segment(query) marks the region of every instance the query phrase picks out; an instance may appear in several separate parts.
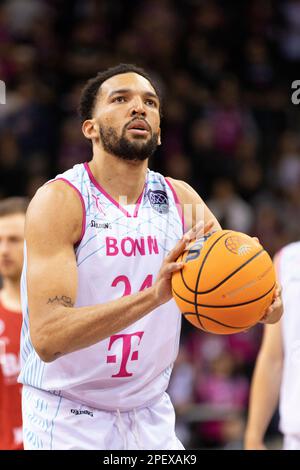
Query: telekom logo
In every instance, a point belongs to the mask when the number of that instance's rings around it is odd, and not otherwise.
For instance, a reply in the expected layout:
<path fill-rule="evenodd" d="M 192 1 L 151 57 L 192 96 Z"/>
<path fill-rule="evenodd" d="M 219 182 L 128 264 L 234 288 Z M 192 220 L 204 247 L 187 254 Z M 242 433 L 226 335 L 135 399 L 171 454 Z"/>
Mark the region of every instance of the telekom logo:
<path fill-rule="evenodd" d="M 110 351 L 113 344 L 118 340 L 122 341 L 122 354 L 120 368 L 118 373 L 111 377 L 129 377 L 134 375 L 128 371 L 126 367 L 129 361 L 138 361 L 138 351 L 136 350 L 131 351 L 131 343 L 132 343 L 131 339 L 138 336 L 138 341 L 137 345 L 139 346 L 143 336 L 144 332 L 140 331 L 132 334 L 120 334 L 111 336 L 108 349 Z M 117 363 L 117 355 L 108 355 L 107 358 L 107 363 Z"/>

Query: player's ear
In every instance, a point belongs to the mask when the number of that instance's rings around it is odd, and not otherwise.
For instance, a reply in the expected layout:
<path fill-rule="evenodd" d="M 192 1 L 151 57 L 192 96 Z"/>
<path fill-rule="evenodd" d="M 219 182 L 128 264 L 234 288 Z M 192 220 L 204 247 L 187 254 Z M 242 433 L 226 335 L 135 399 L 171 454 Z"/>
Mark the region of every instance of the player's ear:
<path fill-rule="evenodd" d="M 161 145 L 161 130 L 159 127 L 158 132 L 158 145 Z"/>
<path fill-rule="evenodd" d="M 94 119 L 87 119 L 89 120 L 85 120 L 82 125 L 82 131 L 85 137 L 90 140 L 98 137 L 98 132 L 97 125 Z"/>

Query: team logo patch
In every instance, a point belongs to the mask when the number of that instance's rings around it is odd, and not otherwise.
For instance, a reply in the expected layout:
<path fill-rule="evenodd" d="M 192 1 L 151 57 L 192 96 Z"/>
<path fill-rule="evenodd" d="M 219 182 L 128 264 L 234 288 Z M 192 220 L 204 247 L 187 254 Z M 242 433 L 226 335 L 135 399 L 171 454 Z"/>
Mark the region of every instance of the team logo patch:
<path fill-rule="evenodd" d="M 153 191 L 149 189 L 147 195 L 152 208 L 157 212 L 161 214 L 166 214 L 169 210 L 169 203 L 167 195 L 165 191 L 157 190 Z"/>
<path fill-rule="evenodd" d="M 242 237 L 236 236 L 230 236 L 232 237 L 228 237 L 225 241 L 225 244 L 228 250 L 235 254 L 239 255 L 240 256 L 248 254 L 252 249 L 252 246 L 246 243 L 245 242 Z"/>

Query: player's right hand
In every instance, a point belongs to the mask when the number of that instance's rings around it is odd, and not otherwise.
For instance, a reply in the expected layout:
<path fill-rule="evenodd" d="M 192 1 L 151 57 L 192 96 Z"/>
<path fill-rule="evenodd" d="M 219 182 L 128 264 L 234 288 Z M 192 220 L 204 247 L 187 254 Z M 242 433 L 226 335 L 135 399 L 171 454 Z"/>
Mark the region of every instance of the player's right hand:
<path fill-rule="evenodd" d="M 176 262 L 178 258 L 184 251 L 191 241 L 200 237 L 204 234 L 210 231 L 214 224 L 213 220 L 210 221 L 204 225 L 203 221 L 199 222 L 187 232 L 183 236 L 165 258 L 163 262 L 153 287 L 155 291 L 155 295 L 159 303 L 162 304 L 166 302 L 172 298 L 171 279 L 173 273 L 180 270 L 184 266 L 184 262 Z"/>

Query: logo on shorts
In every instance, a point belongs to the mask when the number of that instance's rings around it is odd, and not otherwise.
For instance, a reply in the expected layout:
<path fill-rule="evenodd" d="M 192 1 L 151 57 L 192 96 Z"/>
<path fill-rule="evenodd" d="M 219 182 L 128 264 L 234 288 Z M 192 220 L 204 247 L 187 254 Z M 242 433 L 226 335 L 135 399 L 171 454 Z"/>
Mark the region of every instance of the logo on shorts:
<path fill-rule="evenodd" d="M 74 409 L 69 410 L 75 415 L 79 415 L 83 414 L 88 415 L 92 417 L 93 417 L 93 412 L 85 409 L 82 410 Z"/>
<path fill-rule="evenodd" d="M 246 243 L 245 242 L 242 237 L 236 236 L 230 236 L 232 237 L 228 237 L 225 241 L 225 245 L 227 249 L 233 253 L 241 256 L 247 254 L 252 250 L 252 246 Z"/>
<path fill-rule="evenodd" d="M 168 199 L 167 194 L 165 191 L 157 190 L 152 191 L 150 188 L 147 194 L 151 207 L 157 212 L 161 214 L 166 214 L 169 210 L 169 203 Z"/>

